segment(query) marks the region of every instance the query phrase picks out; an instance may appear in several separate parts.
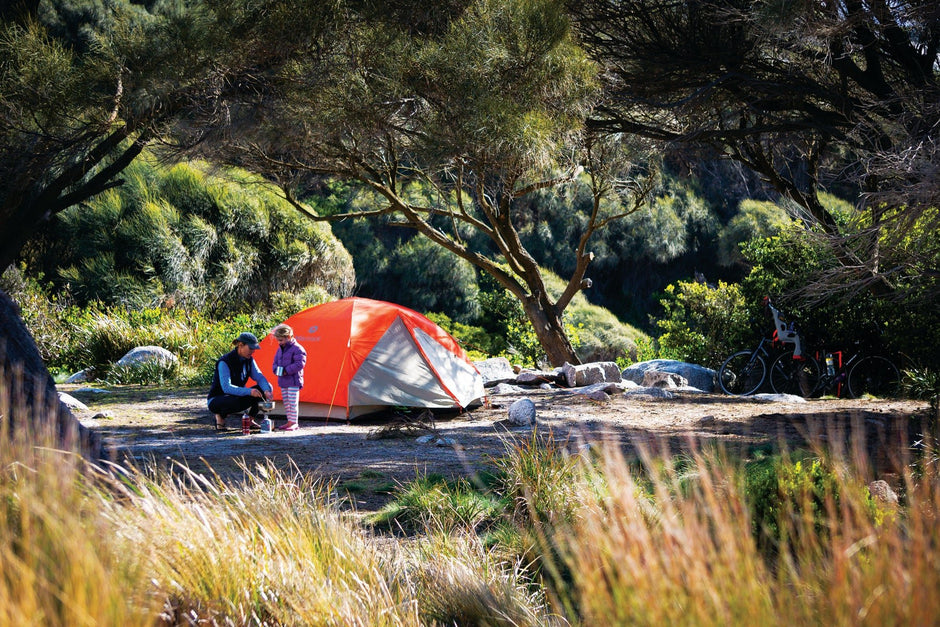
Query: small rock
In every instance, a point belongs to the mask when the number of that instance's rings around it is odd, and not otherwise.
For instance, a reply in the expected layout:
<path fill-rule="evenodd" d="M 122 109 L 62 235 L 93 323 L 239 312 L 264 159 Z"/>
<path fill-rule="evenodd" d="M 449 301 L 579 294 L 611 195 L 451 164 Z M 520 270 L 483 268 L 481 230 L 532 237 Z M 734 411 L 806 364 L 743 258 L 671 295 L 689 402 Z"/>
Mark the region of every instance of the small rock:
<path fill-rule="evenodd" d="M 516 383 L 523 385 L 529 384 L 554 383 L 558 381 L 558 376 L 555 372 L 528 370 L 520 372 L 516 378 Z"/>
<path fill-rule="evenodd" d="M 605 402 L 610 400 L 610 396 L 605 392 L 601 390 L 595 390 L 585 395 L 588 399 L 600 402 Z"/>
<path fill-rule="evenodd" d="M 111 392 L 107 390 L 96 388 L 87 387 L 83 387 L 75 390 L 76 393 L 104 394 L 110 394 Z"/>
<path fill-rule="evenodd" d="M 895 493 L 887 482 L 883 480 L 874 480 L 868 486 L 869 492 L 874 499 L 884 504 L 895 506 L 898 504 L 898 495 Z"/>
<path fill-rule="evenodd" d="M 104 412 L 100 412 L 91 417 L 94 420 L 98 420 L 113 419 L 112 413 L 108 411 Z"/>
<path fill-rule="evenodd" d="M 796 395 L 786 394 L 776 394 L 765 393 L 761 394 L 757 394 L 747 397 L 757 402 L 763 402 L 767 403 L 772 402 L 797 403 L 805 403 L 808 401 L 804 398 Z"/>
<path fill-rule="evenodd" d="M 530 399 L 526 398 L 522 398 L 511 404 L 508 410 L 508 420 L 511 424 L 521 426 L 527 426 L 535 424 L 536 420 L 536 408 L 534 402 Z"/>
<path fill-rule="evenodd" d="M 455 439 L 451 438 L 438 438 L 435 442 L 435 446 L 442 447 L 454 447 L 457 443 Z"/>
<path fill-rule="evenodd" d="M 424 435 L 417 438 L 416 441 L 419 444 L 429 444 L 435 440 L 435 436 L 431 435 Z"/>

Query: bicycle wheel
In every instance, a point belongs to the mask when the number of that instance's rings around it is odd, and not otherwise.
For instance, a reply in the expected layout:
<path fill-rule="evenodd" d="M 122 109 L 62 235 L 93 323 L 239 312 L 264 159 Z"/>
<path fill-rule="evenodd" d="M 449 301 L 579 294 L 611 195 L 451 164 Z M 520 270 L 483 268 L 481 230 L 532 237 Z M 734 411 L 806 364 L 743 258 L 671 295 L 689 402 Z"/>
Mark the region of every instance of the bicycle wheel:
<path fill-rule="evenodd" d="M 816 392 L 820 382 L 820 372 L 818 363 L 810 356 L 805 356 L 800 360 L 793 360 L 793 351 L 787 351 L 776 358 L 771 367 L 770 374 L 770 381 L 772 389 L 779 394 L 791 394 L 806 397 L 812 396 Z"/>
<path fill-rule="evenodd" d="M 752 394 L 760 388 L 766 376 L 766 364 L 761 355 L 751 350 L 745 350 L 734 354 L 727 358 L 720 368 L 718 373 L 719 383 L 722 390 L 729 395 L 742 396 Z"/>
<path fill-rule="evenodd" d="M 894 397 L 899 394 L 900 386 L 900 375 L 896 366 L 887 358 L 880 356 L 866 356 L 853 366 L 849 373 L 848 380 L 848 392 L 851 397 L 857 398 L 867 394 L 876 397 Z"/>

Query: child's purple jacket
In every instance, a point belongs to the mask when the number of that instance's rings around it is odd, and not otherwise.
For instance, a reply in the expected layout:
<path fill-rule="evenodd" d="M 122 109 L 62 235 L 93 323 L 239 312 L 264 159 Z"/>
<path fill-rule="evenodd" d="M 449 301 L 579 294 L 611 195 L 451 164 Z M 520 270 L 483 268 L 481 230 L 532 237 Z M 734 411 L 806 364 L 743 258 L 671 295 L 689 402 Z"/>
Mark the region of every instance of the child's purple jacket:
<path fill-rule="evenodd" d="M 303 371 L 306 361 L 306 350 L 295 341 L 291 339 L 290 343 L 278 348 L 274 357 L 272 368 L 275 373 L 279 366 L 284 368 L 283 374 L 277 377 L 278 386 L 281 388 L 303 388 Z"/>

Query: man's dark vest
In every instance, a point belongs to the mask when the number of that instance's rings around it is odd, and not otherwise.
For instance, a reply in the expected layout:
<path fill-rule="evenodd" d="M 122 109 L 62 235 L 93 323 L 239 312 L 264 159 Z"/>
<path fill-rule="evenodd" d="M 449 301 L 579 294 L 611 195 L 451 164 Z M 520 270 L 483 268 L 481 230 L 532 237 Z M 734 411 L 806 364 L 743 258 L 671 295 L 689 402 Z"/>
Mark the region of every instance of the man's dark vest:
<path fill-rule="evenodd" d="M 233 350 L 219 358 L 216 362 L 211 386 L 207 398 L 210 399 L 224 394 L 219 377 L 218 366 L 219 362 L 225 362 L 229 369 L 231 377 L 231 385 L 238 387 L 244 387 L 250 376 L 252 369 L 253 358 L 244 359 L 239 356 L 236 349 Z"/>

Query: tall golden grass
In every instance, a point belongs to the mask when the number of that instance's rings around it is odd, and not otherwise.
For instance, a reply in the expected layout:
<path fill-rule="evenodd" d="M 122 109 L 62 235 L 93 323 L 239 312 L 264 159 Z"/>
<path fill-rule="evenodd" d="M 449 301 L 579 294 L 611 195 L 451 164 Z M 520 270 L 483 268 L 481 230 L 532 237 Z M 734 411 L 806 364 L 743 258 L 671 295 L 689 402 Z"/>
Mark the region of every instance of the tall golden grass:
<path fill-rule="evenodd" d="M 873 516 L 869 501 L 851 473 L 844 474 L 840 499 L 827 499 L 826 533 L 799 503 L 783 508 L 781 542 L 773 554 L 758 548 L 739 464 L 695 453 L 684 477 L 670 471 L 669 461 L 649 456 L 642 478 L 613 450 L 574 473 L 572 459 L 557 461 L 531 445 L 509 453 L 529 458 L 507 462 L 515 496 L 529 500 L 530 515 L 520 515 L 517 502 L 509 516 L 520 525 L 533 525 L 543 548 L 539 568 L 506 557 L 512 553 L 488 546 L 471 531 L 428 522 L 427 529 L 405 540 L 375 536 L 337 503 L 332 486 L 290 468 L 265 465 L 244 469 L 243 481 L 226 483 L 207 470 L 176 466 L 172 472 L 91 465 L 72 452 L 57 448 L 57 433 L 44 426 L 41 409 L 32 413 L 31 428 L 7 429 L 15 398 L 0 386 L 0 625 L 415 625 L 836 624 L 935 624 L 940 613 L 940 490 L 934 473 L 905 477 L 905 503 L 889 515 Z M 538 465 L 559 464 L 555 481 L 545 481 Z"/>
<path fill-rule="evenodd" d="M 360 526 L 358 518 L 339 510 L 330 485 L 302 476 L 296 468 L 278 469 L 268 465 L 245 469 L 243 482 L 226 483 L 210 473 L 179 466 L 170 471 L 92 466 L 70 451 L 58 449 L 54 429 L 23 428 L 11 433 L 5 428 L 0 446 L 0 625 L 149 625 L 153 624 L 312 625 L 537 624 L 548 623 L 546 609 L 516 568 L 502 563 L 471 535 L 430 536 L 402 544 L 373 537 Z M 8 386 L 0 386 L 0 416 L 11 416 Z M 43 425 L 42 411 L 34 413 L 29 424 Z"/>
<path fill-rule="evenodd" d="M 669 470 L 670 464 L 648 457 L 642 483 L 617 450 L 606 450 L 598 468 L 609 491 L 603 499 L 596 499 L 596 480 L 583 483 L 576 523 L 553 531 L 551 539 L 562 557 L 552 570 L 570 579 L 556 588 L 567 613 L 583 624 L 638 625 L 757 625 L 794 624 L 845 625 L 929 625 L 940 620 L 940 534 L 937 517 L 940 506 L 940 485 L 935 474 L 905 477 L 906 504 L 898 509 L 884 503 L 873 508 L 867 489 L 844 464 L 835 476 L 839 496 L 824 495 L 825 512 L 813 511 L 812 490 L 800 492 L 792 502 L 780 503 L 780 539 L 775 551 L 760 550 L 752 532 L 752 515 L 745 495 L 742 468 L 716 456 L 694 455 L 690 481 Z"/>

